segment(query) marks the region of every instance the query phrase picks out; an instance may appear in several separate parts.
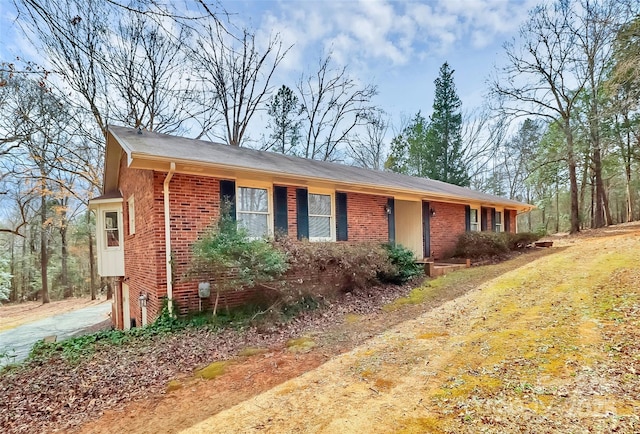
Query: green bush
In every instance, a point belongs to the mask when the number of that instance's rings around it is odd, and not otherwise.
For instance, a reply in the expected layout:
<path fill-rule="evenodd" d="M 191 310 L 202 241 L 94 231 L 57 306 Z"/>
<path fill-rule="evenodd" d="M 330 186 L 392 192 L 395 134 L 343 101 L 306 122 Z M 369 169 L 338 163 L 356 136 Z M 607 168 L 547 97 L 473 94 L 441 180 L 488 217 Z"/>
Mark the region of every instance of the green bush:
<path fill-rule="evenodd" d="M 382 271 L 378 273 L 378 277 L 381 282 L 385 282 L 399 284 L 403 283 L 414 277 L 422 275 L 424 271 L 423 267 L 415 261 L 415 257 L 412 251 L 400 245 L 393 245 L 388 243 L 383 245 L 387 253 L 389 261 L 392 266 L 389 270 Z"/>
<path fill-rule="evenodd" d="M 236 221 L 229 217 L 228 213 L 223 212 L 216 225 L 208 230 L 193 246 L 193 259 L 187 276 L 210 280 L 216 293 L 216 299 L 214 307 L 214 315 L 216 314 L 218 298 L 221 292 L 240 289 L 253 286 L 271 281 L 280 276 L 287 270 L 287 254 L 275 248 L 273 244 L 264 239 L 251 239 L 243 228 L 238 226 Z"/>

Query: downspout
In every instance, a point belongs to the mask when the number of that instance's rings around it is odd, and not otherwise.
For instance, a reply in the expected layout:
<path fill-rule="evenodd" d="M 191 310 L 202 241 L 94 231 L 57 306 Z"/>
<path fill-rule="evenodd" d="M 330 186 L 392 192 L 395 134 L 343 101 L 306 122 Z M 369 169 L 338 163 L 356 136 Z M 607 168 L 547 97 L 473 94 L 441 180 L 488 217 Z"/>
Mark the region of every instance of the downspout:
<path fill-rule="evenodd" d="M 165 235 L 165 258 L 167 288 L 168 308 L 171 315 L 173 312 L 173 282 L 171 258 L 171 241 L 170 218 L 169 189 L 169 184 L 175 171 L 175 163 L 171 161 L 169 170 L 163 184 L 164 215 Z"/>

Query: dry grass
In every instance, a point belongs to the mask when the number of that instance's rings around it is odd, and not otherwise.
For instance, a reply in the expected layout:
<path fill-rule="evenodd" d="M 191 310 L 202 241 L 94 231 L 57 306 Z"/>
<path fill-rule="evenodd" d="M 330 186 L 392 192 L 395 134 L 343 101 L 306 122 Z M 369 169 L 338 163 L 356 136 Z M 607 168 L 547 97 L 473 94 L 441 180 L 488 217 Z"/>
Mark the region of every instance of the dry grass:
<path fill-rule="evenodd" d="M 485 282 L 466 295 L 388 330 L 348 353 L 335 358 L 313 371 L 222 412 L 188 430 L 192 433 L 209 432 L 348 432 L 537 433 L 640 432 L 640 233 L 632 225 L 629 230 L 596 237 L 581 236 L 569 238 L 565 246 Z M 435 280 L 428 288 L 419 289 L 391 310 L 405 309 L 432 297 Z M 462 285 L 465 273 L 456 273 Z"/>

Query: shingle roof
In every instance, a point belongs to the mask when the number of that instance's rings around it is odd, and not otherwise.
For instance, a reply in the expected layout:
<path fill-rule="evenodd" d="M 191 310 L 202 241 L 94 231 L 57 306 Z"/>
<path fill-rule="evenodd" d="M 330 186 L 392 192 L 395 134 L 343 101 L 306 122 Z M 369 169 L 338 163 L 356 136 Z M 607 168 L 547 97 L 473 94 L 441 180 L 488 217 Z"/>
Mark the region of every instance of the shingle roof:
<path fill-rule="evenodd" d="M 335 163 L 307 159 L 271 152 L 251 149 L 145 131 L 140 132 L 136 129 L 111 125 L 108 129 L 130 156 L 186 161 L 202 164 L 222 165 L 231 168 L 235 168 L 337 182 L 342 184 L 365 185 L 381 189 L 409 191 L 425 195 L 431 194 L 464 200 L 469 200 L 523 209 L 532 207 L 526 204 L 439 181 L 394 173 L 379 171 Z"/>

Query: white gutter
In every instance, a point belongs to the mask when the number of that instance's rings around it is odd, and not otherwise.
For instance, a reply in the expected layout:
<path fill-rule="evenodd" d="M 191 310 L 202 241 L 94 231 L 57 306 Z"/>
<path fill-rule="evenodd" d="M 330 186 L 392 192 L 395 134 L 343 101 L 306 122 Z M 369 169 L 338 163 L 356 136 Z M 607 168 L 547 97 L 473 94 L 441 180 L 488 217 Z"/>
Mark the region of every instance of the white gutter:
<path fill-rule="evenodd" d="M 173 286 L 172 279 L 173 281 L 171 262 L 171 242 L 170 215 L 169 192 L 169 184 L 176 169 L 175 163 L 171 161 L 169 170 L 163 184 L 164 217 L 165 233 L 165 241 L 166 259 L 165 263 L 166 269 L 167 293 L 169 314 L 173 314 Z"/>

